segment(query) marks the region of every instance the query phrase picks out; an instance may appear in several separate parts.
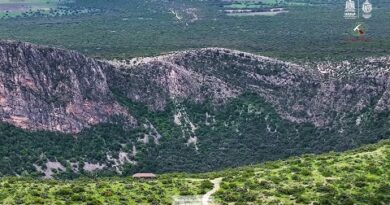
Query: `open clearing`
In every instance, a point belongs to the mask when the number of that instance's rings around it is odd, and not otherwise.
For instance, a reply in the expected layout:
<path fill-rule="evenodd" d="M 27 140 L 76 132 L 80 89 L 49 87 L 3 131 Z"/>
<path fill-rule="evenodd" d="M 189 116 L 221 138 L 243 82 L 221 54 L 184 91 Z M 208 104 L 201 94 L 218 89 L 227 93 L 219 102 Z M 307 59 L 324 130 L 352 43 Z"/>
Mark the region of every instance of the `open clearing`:
<path fill-rule="evenodd" d="M 58 0 L 0 0 L 0 12 L 5 12 L 14 13 L 14 12 L 18 13 L 30 11 L 35 11 L 39 10 L 48 11 L 48 10 L 56 8 L 58 4 L 62 1 Z"/>
<path fill-rule="evenodd" d="M 274 16 L 281 13 L 286 13 L 289 11 L 266 11 L 262 12 L 256 12 L 240 13 L 229 13 L 226 15 L 231 16 Z"/>

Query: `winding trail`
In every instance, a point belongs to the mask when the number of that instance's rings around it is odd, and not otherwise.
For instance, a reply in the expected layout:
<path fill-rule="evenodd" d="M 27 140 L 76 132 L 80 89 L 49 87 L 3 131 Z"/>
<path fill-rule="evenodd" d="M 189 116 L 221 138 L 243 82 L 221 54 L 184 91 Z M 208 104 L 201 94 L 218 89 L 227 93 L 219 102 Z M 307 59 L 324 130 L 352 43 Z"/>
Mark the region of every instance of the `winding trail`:
<path fill-rule="evenodd" d="M 214 184 L 214 185 L 213 189 L 208 192 L 204 195 L 203 194 L 202 201 L 202 205 L 209 205 L 208 203 L 211 195 L 218 191 L 220 187 L 220 184 L 223 178 L 217 178 L 210 181 Z"/>

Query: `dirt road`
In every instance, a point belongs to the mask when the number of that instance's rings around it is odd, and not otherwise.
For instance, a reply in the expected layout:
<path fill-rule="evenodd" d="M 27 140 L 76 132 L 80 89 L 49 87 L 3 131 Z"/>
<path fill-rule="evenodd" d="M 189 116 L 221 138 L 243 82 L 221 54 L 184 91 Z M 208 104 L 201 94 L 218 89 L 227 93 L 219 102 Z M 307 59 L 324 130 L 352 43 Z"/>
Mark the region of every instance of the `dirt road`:
<path fill-rule="evenodd" d="M 202 205 L 209 205 L 210 196 L 219 190 L 221 181 L 222 181 L 222 178 L 217 178 L 210 181 L 214 184 L 214 185 L 213 189 L 208 192 L 204 195 L 203 194 L 202 201 Z"/>

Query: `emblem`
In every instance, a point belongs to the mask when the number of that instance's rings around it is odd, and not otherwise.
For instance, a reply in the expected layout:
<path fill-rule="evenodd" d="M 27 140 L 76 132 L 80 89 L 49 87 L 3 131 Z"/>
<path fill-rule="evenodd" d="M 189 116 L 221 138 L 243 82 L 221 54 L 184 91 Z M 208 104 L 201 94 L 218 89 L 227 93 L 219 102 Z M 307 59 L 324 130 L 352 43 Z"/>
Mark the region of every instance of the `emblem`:
<path fill-rule="evenodd" d="M 370 18 L 371 17 L 371 13 L 373 8 L 372 9 L 372 4 L 367 0 L 363 3 L 362 10 L 363 12 L 362 17 L 366 19 Z"/>
<path fill-rule="evenodd" d="M 347 0 L 345 5 L 345 9 L 344 18 L 347 19 L 355 19 L 357 18 L 356 13 L 355 1 L 351 0 Z"/>

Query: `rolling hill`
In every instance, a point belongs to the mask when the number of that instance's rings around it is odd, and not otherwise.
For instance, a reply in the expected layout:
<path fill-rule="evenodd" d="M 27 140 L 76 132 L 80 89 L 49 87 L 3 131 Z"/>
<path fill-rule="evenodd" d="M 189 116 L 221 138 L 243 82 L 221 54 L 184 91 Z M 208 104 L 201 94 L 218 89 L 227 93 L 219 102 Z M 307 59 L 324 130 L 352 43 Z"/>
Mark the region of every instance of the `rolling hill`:
<path fill-rule="evenodd" d="M 189 174 L 181 173 L 160 175 L 157 180 L 144 182 L 125 177 L 66 180 L 45 180 L 26 178 L 7 177 L 0 179 L 0 204 L 6 204 L 110 204 L 171 204 L 174 196 L 186 196 L 203 195 L 212 188 L 210 180 L 222 177 L 221 186 L 213 196 L 215 201 L 219 204 L 351 204 L 388 204 L 390 200 L 389 168 L 390 164 L 390 144 L 388 140 L 343 153 L 331 153 L 319 155 L 307 155 L 256 165 L 202 174 Z"/>

